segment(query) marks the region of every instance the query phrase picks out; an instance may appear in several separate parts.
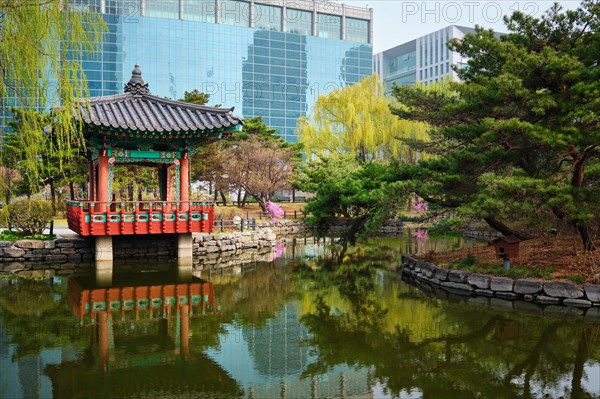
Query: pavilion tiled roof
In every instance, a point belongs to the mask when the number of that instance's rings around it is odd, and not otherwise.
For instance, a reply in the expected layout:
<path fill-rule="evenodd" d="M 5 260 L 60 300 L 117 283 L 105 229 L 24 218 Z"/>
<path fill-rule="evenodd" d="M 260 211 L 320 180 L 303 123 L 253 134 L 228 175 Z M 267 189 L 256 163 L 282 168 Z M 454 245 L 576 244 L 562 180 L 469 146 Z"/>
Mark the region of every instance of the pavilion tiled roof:
<path fill-rule="evenodd" d="M 88 125 L 118 130 L 128 130 L 136 132 L 160 133 L 165 132 L 191 133 L 201 131 L 224 130 L 244 123 L 243 118 L 233 114 L 234 108 L 216 108 L 175 101 L 151 95 L 148 89 L 148 84 L 143 82 L 138 64 L 136 65 L 131 79 L 125 86 L 125 93 L 111 96 L 94 97 L 80 102 L 77 117 Z"/>

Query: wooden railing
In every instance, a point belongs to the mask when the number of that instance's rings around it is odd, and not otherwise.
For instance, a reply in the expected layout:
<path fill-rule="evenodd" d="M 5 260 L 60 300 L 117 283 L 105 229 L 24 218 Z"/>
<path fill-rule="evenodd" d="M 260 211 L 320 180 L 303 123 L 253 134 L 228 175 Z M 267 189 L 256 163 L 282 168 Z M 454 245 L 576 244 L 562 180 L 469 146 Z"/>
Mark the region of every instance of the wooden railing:
<path fill-rule="evenodd" d="M 214 206 L 213 202 L 179 201 L 120 201 L 103 203 L 92 201 L 66 201 L 68 225 L 70 229 L 84 236 L 127 235 L 162 234 L 203 232 L 212 232 L 214 220 Z"/>

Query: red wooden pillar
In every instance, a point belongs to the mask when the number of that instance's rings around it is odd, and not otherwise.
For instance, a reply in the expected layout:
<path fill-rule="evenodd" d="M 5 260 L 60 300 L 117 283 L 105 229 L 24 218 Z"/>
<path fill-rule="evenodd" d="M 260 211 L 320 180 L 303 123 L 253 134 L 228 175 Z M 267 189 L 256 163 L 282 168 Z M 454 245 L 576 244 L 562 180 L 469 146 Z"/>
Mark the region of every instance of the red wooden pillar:
<path fill-rule="evenodd" d="M 184 152 L 182 158 L 180 161 L 180 191 L 181 211 L 185 212 L 189 212 L 189 191 L 190 187 L 189 176 L 189 159 L 187 151 L 185 154 Z"/>
<path fill-rule="evenodd" d="M 108 313 L 105 311 L 99 311 L 96 316 L 97 320 L 98 336 L 98 349 L 102 371 L 106 372 L 108 369 L 109 351 L 110 347 L 109 334 L 110 334 L 108 322 Z"/>
<path fill-rule="evenodd" d="M 89 181 L 88 200 L 91 201 L 95 201 L 95 193 L 96 189 L 95 184 L 96 184 L 95 179 L 95 168 L 94 163 L 92 159 L 90 159 L 89 164 Z"/>
<path fill-rule="evenodd" d="M 181 318 L 180 333 L 181 353 L 185 362 L 189 361 L 189 332 L 190 326 L 189 307 L 188 303 L 180 306 L 180 316 Z"/>
<path fill-rule="evenodd" d="M 96 197 L 96 212 L 106 212 L 106 204 L 109 200 L 108 196 L 109 186 L 108 188 L 109 180 L 108 155 L 106 150 L 101 150 L 98 161 L 98 177 Z"/>

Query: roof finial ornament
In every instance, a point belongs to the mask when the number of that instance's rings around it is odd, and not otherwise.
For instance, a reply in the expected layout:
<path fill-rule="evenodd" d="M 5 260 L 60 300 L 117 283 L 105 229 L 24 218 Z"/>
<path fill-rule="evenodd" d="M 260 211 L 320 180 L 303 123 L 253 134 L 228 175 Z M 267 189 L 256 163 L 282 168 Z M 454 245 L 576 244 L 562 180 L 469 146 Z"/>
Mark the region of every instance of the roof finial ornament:
<path fill-rule="evenodd" d="M 126 93 L 130 93 L 134 95 L 149 95 L 150 93 L 148 88 L 148 84 L 143 81 L 142 77 L 142 73 L 140 69 L 138 64 L 136 64 L 134 69 L 132 72 L 132 76 L 129 82 L 125 84 L 124 91 Z"/>

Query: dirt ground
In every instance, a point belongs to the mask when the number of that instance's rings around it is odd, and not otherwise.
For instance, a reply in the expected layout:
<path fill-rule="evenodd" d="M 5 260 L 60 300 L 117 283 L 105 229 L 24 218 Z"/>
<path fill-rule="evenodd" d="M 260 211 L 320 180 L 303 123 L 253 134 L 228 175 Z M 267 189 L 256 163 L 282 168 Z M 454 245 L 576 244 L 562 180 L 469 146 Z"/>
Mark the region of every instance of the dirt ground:
<path fill-rule="evenodd" d="M 526 268 L 532 270 L 537 270 L 556 279 L 566 279 L 581 283 L 600 283 L 600 249 L 592 252 L 584 251 L 581 243 L 576 235 L 559 235 L 555 237 L 548 236 L 521 242 L 518 258 L 510 259 L 512 268 Z M 502 265 L 502 260 L 497 257 L 493 247 L 485 244 L 483 246 L 440 253 L 432 253 L 420 256 L 420 258 L 441 266 L 446 266 L 451 262 L 457 262 L 463 260 L 471 255 L 475 258 L 478 264 L 487 264 L 497 266 Z M 596 245 L 600 248 L 600 240 L 596 240 Z"/>

